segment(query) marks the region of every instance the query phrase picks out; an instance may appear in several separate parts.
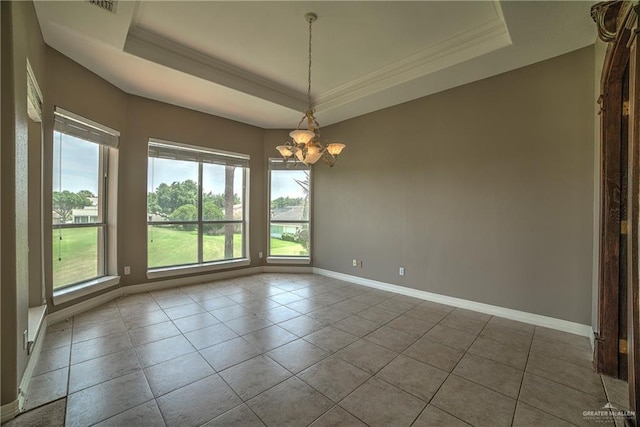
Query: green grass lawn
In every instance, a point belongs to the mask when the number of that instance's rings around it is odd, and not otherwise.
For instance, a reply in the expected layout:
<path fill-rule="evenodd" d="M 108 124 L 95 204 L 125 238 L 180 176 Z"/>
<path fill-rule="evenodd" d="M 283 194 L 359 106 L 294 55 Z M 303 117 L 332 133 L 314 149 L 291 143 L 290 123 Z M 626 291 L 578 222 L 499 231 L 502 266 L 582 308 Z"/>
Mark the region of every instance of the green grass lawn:
<path fill-rule="evenodd" d="M 93 278 L 98 276 L 97 253 L 97 230 L 92 228 L 62 229 L 62 240 L 59 240 L 60 230 L 54 230 L 53 239 L 53 275 L 54 289 L 70 284 Z M 148 232 L 148 268 L 154 268 L 197 263 L 197 231 L 185 231 L 167 227 L 150 226 Z M 224 235 L 204 235 L 203 240 L 203 256 L 205 262 L 218 261 L 224 259 Z M 306 249 L 298 243 L 271 238 L 271 256 L 303 256 L 308 255 Z M 234 258 L 242 258 L 242 236 L 239 232 L 234 237 Z"/>
<path fill-rule="evenodd" d="M 94 278 L 98 276 L 97 252 L 98 231 L 94 228 L 79 228 L 73 229 L 53 230 L 53 289 L 70 284 Z"/>

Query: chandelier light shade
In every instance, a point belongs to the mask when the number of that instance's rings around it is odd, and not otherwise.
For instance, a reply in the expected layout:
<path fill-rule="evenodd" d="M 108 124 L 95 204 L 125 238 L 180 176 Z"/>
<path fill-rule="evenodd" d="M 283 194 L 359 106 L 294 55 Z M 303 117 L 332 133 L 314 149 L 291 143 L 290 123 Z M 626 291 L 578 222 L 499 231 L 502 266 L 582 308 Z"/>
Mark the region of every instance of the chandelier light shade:
<path fill-rule="evenodd" d="M 307 13 L 304 18 L 308 23 L 309 42 L 308 45 L 308 88 L 307 92 L 308 108 L 305 112 L 296 129 L 290 132 L 291 141 L 287 141 L 282 145 L 276 146 L 285 163 L 289 160 L 296 162 L 300 162 L 306 165 L 313 165 L 321 159 L 331 167 L 336 163 L 338 156 L 345 147 L 345 144 L 336 142 L 329 143 L 325 146 L 320 143 L 320 127 L 314 116 L 315 111 L 312 106 L 311 96 L 312 25 L 317 19 L 317 15 L 313 13 Z M 306 124 L 306 129 L 300 127 Z"/>

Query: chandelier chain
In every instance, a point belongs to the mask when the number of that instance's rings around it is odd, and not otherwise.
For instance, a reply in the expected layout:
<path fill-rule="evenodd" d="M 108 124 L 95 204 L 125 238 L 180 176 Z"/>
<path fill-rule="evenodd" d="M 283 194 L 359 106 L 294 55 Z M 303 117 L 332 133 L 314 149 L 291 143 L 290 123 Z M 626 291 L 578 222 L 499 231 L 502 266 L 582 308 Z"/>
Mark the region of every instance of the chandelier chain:
<path fill-rule="evenodd" d="M 308 53 L 308 88 L 307 92 L 308 104 L 308 108 L 310 111 L 312 107 L 311 98 L 311 76 L 312 54 L 312 27 L 313 19 L 308 19 L 309 30 Z"/>

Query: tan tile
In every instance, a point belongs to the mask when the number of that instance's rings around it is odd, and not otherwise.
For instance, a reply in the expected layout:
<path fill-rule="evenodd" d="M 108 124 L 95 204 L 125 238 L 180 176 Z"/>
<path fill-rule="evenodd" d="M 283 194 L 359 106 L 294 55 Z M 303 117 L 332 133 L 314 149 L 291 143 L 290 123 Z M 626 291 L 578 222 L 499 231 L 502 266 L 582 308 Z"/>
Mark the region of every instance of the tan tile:
<path fill-rule="evenodd" d="M 415 307 L 418 303 L 409 302 L 400 300 L 396 298 L 392 298 L 385 301 L 375 306 L 376 307 L 396 313 L 403 314 Z"/>
<path fill-rule="evenodd" d="M 482 331 L 485 326 L 487 322 L 483 320 L 478 320 L 467 316 L 456 311 L 453 311 L 448 315 L 439 323 L 440 325 L 466 332 L 471 334 L 478 335 Z"/>
<path fill-rule="evenodd" d="M 52 329 L 52 325 L 48 328 L 42 347 L 42 351 L 50 350 L 56 348 L 67 346 L 71 345 L 72 327 L 72 321 L 66 322 L 59 322 L 53 326 L 60 329 Z"/>
<path fill-rule="evenodd" d="M 286 293 L 282 293 L 268 297 L 272 300 L 282 305 L 290 304 L 304 299 L 304 297 L 288 292 L 284 292 Z"/>
<path fill-rule="evenodd" d="M 588 352 L 591 351 L 591 346 L 588 338 L 586 337 L 557 330 L 538 326 L 535 329 L 535 337 L 540 339 L 547 340 L 554 342 L 556 341 L 576 347 Z"/>
<path fill-rule="evenodd" d="M 340 406 L 370 426 L 377 427 L 406 426 L 411 424 L 417 417 L 425 406 L 425 402 L 387 383 L 372 377 L 364 384 L 341 402 Z"/>
<path fill-rule="evenodd" d="M 518 395 L 524 371 L 481 357 L 467 353 L 458 364 L 454 370 L 453 373 L 459 376 L 516 399 Z"/>
<path fill-rule="evenodd" d="M 512 426 L 517 427 L 543 426 L 548 427 L 569 427 L 574 425 L 570 423 L 545 412 L 528 405 L 520 401 L 517 405 Z"/>
<path fill-rule="evenodd" d="M 457 349 L 432 341 L 426 337 L 423 337 L 407 349 L 403 354 L 441 369 L 450 372 L 456 365 L 465 353 L 463 350 Z"/>
<path fill-rule="evenodd" d="M 467 427 L 470 425 L 463 421 L 439 409 L 432 405 L 428 405 L 411 427 Z"/>
<path fill-rule="evenodd" d="M 73 336 L 72 341 L 75 343 L 125 331 L 125 326 L 123 322 L 119 317 L 118 319 L 103 321 L 105 322 L 95 323 L 83 324 L 73 327 Z"/>
<path fill-rule="evenodd" d="M 220 375 L 243 400 L 247 400 L 290 377 L 291 373 L 266 356 L 261 355 L 219 372 Z"/>
<path fill-rule="evenodd" d="M 357 340 L 358 337 L 333 327 L 329 326 L 304 337 L 305 340 L 330 352 L 335 352 L 343 348 Z"/>
<path fill-rule="evenodd" d="M 625 409 L 629 409 L 629 387 L 628 382 L 618 379 L 613 378 L 608 376 L 602 375 L 602 379 L 604 384 L 609 402 L 613 403 L 617 408 Z"/>
<path fill-rule="evenodd" d="M 268 426 L 306 426 L 326 411 L 332 406 L 331 401 L 296 377 L 292 377 L 248 401 L 249 406 Z"/>
<path fill-rule="evenodd" d="M 436 325 L 436 322 L 430 322 L 404 315 L 403 315 L 393 320 L 386 325 L 393 328 L 413 336 L 419 338 L 429 331 L 433 327 Z"/>
<path fill-rule="evenodd" d="M 351 316 L 351 313 L 333 308 L 333 306 L 330 306 L 311 312 L 306 315 L 320 321 L 324 322 L 328 324 L 336 322 Z"/>
<path fill-rule="evenodd" d="M 427 402 L 432 398 L 435 393 L 448 376 L 448 373 L 439 369 L 402 355 L 400 355 L 376 374 L 376 378 L 381 379 Z"/>
<path fill-rule="evenodd" d="M 368 373 L 334 356 L 332 356 L 317 363 L 298 374 L 299 378 L 335 402 L 338 402 L 349 394 L 370 377 Z"/>
<path fill-rule="evenodd" d="M 432 323 L 437 323 L 441 321 L 445 316 L 446 318 L 447 313 L 441 311 L 429 309 L 421 306 L 418 306 L 405 313 L 405 315 L 411 317 L 426 321 Z"/>
<path fill-rule="evenodd" d="M 159 396 L 177 389 L 201 379 L 209 376 L 215 373 L 214 369 L 205 361 L 201 355 L 196 352 L 185 355 L 153 366 L 145 369 L 144 372 L 154 396 Z"/>
<path fill-rule="evenodd" d="M 199 305 L 194 302 L 187 304 L 165 309 L 164 310 L 165 314 L 171 319 L 177 319 L 205 312 L 205 310 Z"/>
<path fill-rule="evenodd" d="M 98 427 L 149 426 L 164 426 L 164 421 L 155 400 L 150 400 L 150 401 L 134 407 L 94 425 Z"/>
<path fill-rule="evenodd" d="M 32 375 L 35 376 L 59 369 L 69 366 L 71 346 L 64 346 L 41 352 L 38 358 L 37 363 Z"/>
<path fill-rule="evenodd" d="M 129 335 L 134 346 L 136 346 L 148 343 L 175 336 L 180 335 L 180 331 L 176 328 L 172 322 L 164 322 L 129 330 Z"/>
<path fill-rule="evenodd" d="M 593 410 L 594 411 L 600 410 L 606 402 L 606 399 L 601 399 L 594 396 L 577 390 L 572 388 L 532 374 L 525 373 L 521 391 L 519 396 L 519 400 L 529 405 L 575 424 L 582 425 L 587 424 L 583 416 L 583 411 Z"/>
<path fill-rule="evenodd" d="M 110 380 L 69 395 L 67 401 L 66 425 L 91 425 L 132 408 L 153 398 L 152 393 L 141 370 L 136 372 Z"/>
<path fill-rule="evenodd" d="M 492 316 L 491 315 L 475 311 L 461 308 L 455 308 L 453 312 L 457 314 L 457 315 L 461 315 L 469 318 L 472 319 L 486 322 L 490 320 Z"/>
<path fill-rule="evenodd" d="M 64 427 L 66 404 L 66 399 L 64 398 L 58 400 L 20 414 L 14 419 L 2 425 L 5 427 Z"/>
<path fill-rule="evenodd" d="M 214 317 L 211 313 L 206 312 L 174 320 L 173 321 L 174 325 L 184 334 L 195 330 L 200 329 L 220 323 L 218 319 Z"/>
<path fill-rule="evenodd" d="M 155 324 L 170 321 L 169 317 L 162 311 L 140 312 L 136 311 L 135 314 L 130 317 L 122 317 L 127 330 L 138 328 Z"/>
<path fill-rule="evenodd" d="M 336 356 L 372 374 L 376 373 L 398 355 L 398 353 L 363 339 L 361 339 L 344 348 L 336 353 Z"/>
<path fill-rule="evenodd" d="M 111 354 L 72 365 L 71 364 L 69 379 L 69 393 L 73 393 L 100 383 L 141 370 L 134 349 L 127 349 L 122 352 Z"/>
<path fill-rule="evenodd" d="M 230 320 L 230 318 L 224 318 L 216 316 L 216 312 L 223 313 L 222 309 L 227 308 L 227 311 L 223 312 L 230 312 L 230 307 L 235 307 L 242 310 L 246 313 L 246 309 L 229 298 L 224 296 L 216 298 L 207 299 L 198 303 L 201 306 L 206 310 L 209 311 L 221 321 Z"/>
<path fill-rule="evenodd" d="M 488 324 L 506 328 L 513 329 L 526 333 L 532 336 L 536 327 L 533 325 L 504 318 L 494 316 L 489 320 Z"/>
<path fill-rule="evenodd" d="M 165 298 L 156 298 L 157 304 L 163 309 L 167 309 L 178 306 L 183 305 L 189 304 L 195 301 L 183 293 L 178 295 L 168 296 Z"/>
<path fill-rule="evenodd" d="M 203 427 L 261 427 L 265 425 L 253 412 L 246 404 L 242 404 L 220 415 L 203 425 Z"/>
<path fill-rule="evenodd" d="M 98 357 L 122 351 L 133 347 L 132 343 L 127 332 L 122 331 L 118 333 L 90 340 L 74 343 L 71 348 L 71 365 Z"/>
<path fill-rule="evenodd" d="M 135 348 L 137 354 L 141 365 L 144 368 L 196 351 L 194 348 L 182 335 L 146 344 Z"/>
<path fill-rule="evenodd" d="M 217 324 L 208 327 L 192 331 L 184 335 L 195 348 L 199 350 L 237 337 L 238 335 L 229 328 L 223 324 Z"/>
<path fill-rule="evenodd" d="M 242 403 L 240 399 L 218 375 L 215 374 L 173 391 L 158 398 L 157 402 L 168 427 L 199 426 L 209 421 Z"/>
<path fill-rule="evenodd" d="M 387 326 L 383 326 L 370 334 L 363 338 L 367 340 L 399 353 L 405 350 L 417 340 L 417 337 Z"/>
<path fill-rule="evenodd" d="M 324 414 L 311 424 L 310 427 L 366 427 L 366 425 L 339 406 L 336 406 Z"/>
<path fill-rule="evenodd" d="M 68 380 L 69 368 L 65 367 L 60 369 L 36 376 L 31 378 L 24 405 L 24 409 L 28 410 L 59 399 L 66 396 Z"/>
<path fill-rule="evenodd" d="M 354 315 L 334 323 L 332 326 L 359 337 L 362 337 L 372 332 L 380 327 L 380 325 L 376 323 Z"/>
<path fill-rule="evenodd" d="M 253 314 L 242 317 L 225 322 L 224 324 L 239 335 L 242 335 L 262 329 L 272 325 L 272 322 Z"/>
<path fill-rule="evenodd" d="M 366 309 L 370 307 L 370 305 L 350 299 L 349 300 L 345 300 L 335 304 L 332 307 L 339 310 L 344 311 L 348 313 L 355 314 Z"/>
<path fill-rule="evenodd" d="M 476 338 L 476 335 L 455 329 L 449 328 L 438 324 L 431 329 L 425 336 L 425 337 L 429 339 L 451 347 L 463 350 L 467 350 Z"/>
<path fill-rule="evenodd" d="M 276 325 L 275 325 L 244 335 L 243 338 L 264 352 L 268 351 L 292 341 L 293 341 L 299 338 L 297 336 Z"/>
<path fill-rule="evenodd" d="M 538 353 L 534 353 L 529 356 L 526 367 L 526 371 L 533 374 L 544 377 L 551 380 L 577 389 L 584 392 L 592 394 L 599 398 L 605 399 L 605 393 L 601 377 L 591 369 L 582 367 L 571 363 L 550 357 L 544 356 Z"/>
<path fill-rule="evenodd" d="M 327 326 L 327 324 L 318 320 L 312 318 L 305 315 L 297 317 L 280 323 L 277 325 L 296 335 L 300 337 L 307 335 L 314 332 Z"/>
<path fill-rule="evenodd" d="M 534 338 L 530 350 L 531 354 L 540 354 L 569 362 L 587 368 L 592 368 L 593 364 L 592 354 L 591 349 L 587 350 L 557 341 Z"/>
<path fill-rule="evenodd" d="M 387 323 L 398 316 L 402 313 L 398 313 L 384 309 L 378 306 L 375 306 L 362 311 L 358 315 L 358 316 L 382 325 Z"/>
<path fill-rule="evenodd" d="M 262 317 L 274 323 L 278 323 L 286 321 L 300 316 L 300 313 L 292 309 L 282 306 L 278 306 L 280 307 L 271 308 L 261 313 L 261 317 Z"/>
<path fill-rule="evenodd" d="M 521 369 L 525 367 L 528 355 L 528 349 L 514 346 L 490 339 L 482 337 L 478 337 L 468 351 L 473 354 L 480 356 Z"/>
<path fill-rule="evenodd" d="M 220 371 L 252 358 L 262 353 L 262 350 L 251 344 L 242 338 L 238 337 L 204 349 L 199 352 L 216 371 Z"/>
<path fill-rule="evenodd" d="M 434 311 L 438 311 L 447 314 L 454 310 L 456 308 L 455 307 L 430 301 L 422 301 L 417 307 Z"/>
<path fill-rule="evenodd" d="M 510 426 L 515 408 L 516 400 L 454 375 L 450 375 L 432 400 L 431 404 L 468 423 L 480 427 L 486 426 L 491 427 Z"/>
<path fill-rule="evenodd" d="M 522 347 L 529 349 L 533 339 L 533 334 L 528 332 L 524 332 L 520 330 L 499 326 L 490 322 L 489 322 L 480 335 L 481 337 L 490 339 L 514 346 Z"/>
<path fill-rule="evenodd" d="M 268 352 L 267 355 L 268 356 L 293 373 L 297 373 L 325 358 L 331 354 L 327 351 L 322 349 L 301 339 L 298 339 Z"/>

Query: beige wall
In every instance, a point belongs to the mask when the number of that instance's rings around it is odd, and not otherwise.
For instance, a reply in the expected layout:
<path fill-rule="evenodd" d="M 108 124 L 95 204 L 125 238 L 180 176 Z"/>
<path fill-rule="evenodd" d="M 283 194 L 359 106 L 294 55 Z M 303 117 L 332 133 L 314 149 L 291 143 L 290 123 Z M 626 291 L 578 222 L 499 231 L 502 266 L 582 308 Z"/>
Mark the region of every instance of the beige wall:
<path fill-rule="evenodd" d="M 46 97 L 46 88 L 43 84 L 45 72 L 44 45 L 33 7 L 32 2 L 1 2 L 2 83 L 1 150 L 1 182 L 2 208 L 0 212 L 2 237 L 0 246 L 2 258 L 1 283 L 2 321 L 1 404 L 10 403 L 17 398 L 18 385 L 28 360 L 27 352 L 23 348 L 22 331 L 27 330 L 27 320 L 29 292 L 28 285 L 29 279 L 28 210 L 40 206 L 30 206 L 28 198 L 28 155 L 29 151 L 26 82 L 27 57 Z"/>
<path fill-rule="evenodd" d="M 335 168 L 316 168 L 316 200 L 314 211 L 314 266 L 417 289 L 587 324 L 591 322 L 594 139 L 593 116 L 594 47 L 590 47 L 544 62 L 323 128 L 323 137 L 348 144 Z M 353 258 L 364 260 L 362 269 L 350 267 Z M 400 265 L 407 269 L 404 278 L 397 275 Z"/>

